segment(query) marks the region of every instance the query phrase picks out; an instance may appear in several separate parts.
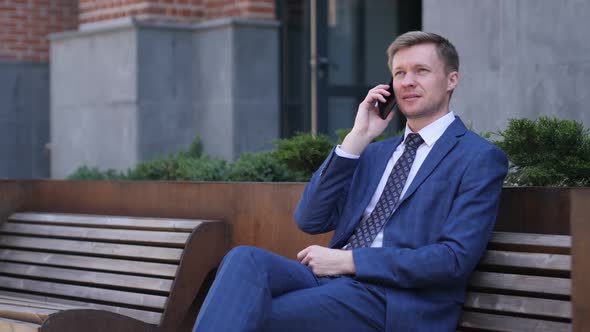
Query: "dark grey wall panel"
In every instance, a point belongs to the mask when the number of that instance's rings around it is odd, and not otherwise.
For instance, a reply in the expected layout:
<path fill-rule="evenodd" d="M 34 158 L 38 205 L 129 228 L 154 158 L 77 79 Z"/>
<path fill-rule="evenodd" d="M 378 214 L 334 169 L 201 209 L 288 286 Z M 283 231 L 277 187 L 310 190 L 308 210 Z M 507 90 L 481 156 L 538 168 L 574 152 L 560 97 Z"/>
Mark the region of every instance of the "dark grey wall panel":
<path fill-rule="evenodd" d="M 192 93 L 194 81 L 191 70 L 195 59 L 192 42 L 193 31 L 189 29 L 168 29 L 146 26 L 137 30 L 138 36 L 138 62 L 137 66 L 138 102 L 138 159 L 143 160 L 148 160 L 161 155 L 166 155 L 188 146 L 197 134 L 195 126 L 196 116 L 193 106 L 193 97 Z"/>
<path fill-rule="evenodd" d="M 44 178 L 49 176 L 49 155 L 45 147 L 49 140 L 49 64 L 27 63 L 21 63 L 13 61 L 0 60 L 0 178 Z"/>
<path fill-rule="evenodd" d="M 249 24 L 239 24 L 234 27 L 233 59 L 234 73 L 233 87 L 234 113 L 234 124 L 235 128 L 234 145 L 236 149 L 233 157 L 238 157 L 243 151 L 262 150 L 273 148 L 272 140 L 276 139 L 279 135 L 280 112 L 279 99 L 280 92 L 279 77 L 279 44 L 277 26 L 270 24 L 261 25 Z"/>

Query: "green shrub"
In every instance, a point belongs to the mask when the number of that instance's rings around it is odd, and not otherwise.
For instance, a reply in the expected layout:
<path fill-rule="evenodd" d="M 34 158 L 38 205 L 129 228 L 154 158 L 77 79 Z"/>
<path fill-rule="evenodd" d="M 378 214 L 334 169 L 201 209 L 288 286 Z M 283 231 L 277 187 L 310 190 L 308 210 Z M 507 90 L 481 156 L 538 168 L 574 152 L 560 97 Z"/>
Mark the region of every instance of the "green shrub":
<path fill-rule="evenodd" d="M 310 179 L 302 172 L 293 171 L 289 169 L 282 163 L 277 160 L 273 152 L 260 152 L 258 153 L 243 153 L 238 160 L 231 164 L 227 180 L 230 181 L 245 181 L 268 182 L 282 182 L 305 181 Z"/>
<path fill-rule="evenodd" d="M 180 151 L 178 155 L 183 157 L 196 158 L 203 156 L 203 145 L 200 136 L 196 136 L 189 146 L 189 148 L 185 151 Z"/>
<path fill-rule="evenodd" d="M 175 180 L 178 176 L 179 172 L 178 171 L 179 167 L 177 158 L 170 156 L 168 157 L 157 158 L 150 161 L 140 163 L 128 171 L 128 176 L 129 180 Z"/>
<path fill-rule="evenodd" d="M 197 136 L 190 145 L 187 150 L 182 150 L 176 154 L 172 154 L 166 157 L 161 157 L 148 161 L 139 163 L 135 167 L 128 170 L 126 174 L 111 169 L 103 171 L 95 167 L 91 168 L 84 166 L 77 169 L 68 179 L 73 180 L 167 180 L 171 181 L 175 180 L 198 181 L 221 181 L 226 179 L 228 169 L 226 161 L 213 159 L 203 155 L 203 148 L 201 139 Z"/>
<path fill-rule="evenodd" d="M 541 117 L 536 120 L 522 119 L 511 119 L 507 129 L 498 133 L 502 140 L 493 142 L 506 152 L 510 160 L 510 168 L 505 184 L 509 186 L 590 186 L 590 138 L 588 132 L 580 122 L 546 117 Z"/>
<path fill-rule="evenodd" d="M 279 163 L 284 164 L 291 172 L 302 172 L 308 180 L 311 176 L 321 165 L 334 146 L 334 144 L 326 135 L 318 135 L 314 138 L 311 134 L 305 133 L 297 133 L 294 137 L 286 139 L 280 139 L 275 141 L 277 148 L 273 151 L 273 155 Z"/>
<path fill-rule="evenodd" d="M 194 181 L 223 181 L 227 179 L 228 166 L 226 161 L 217 159 L 212 159 L 206 156 L 201 156 L 197 158 L 180 158 L 178 161 L 179 166 L 177 180 Z"/>
<path fill-rule="evenodd" d="M 126 175 L 118 171 L 113 169 L 109 169 L 105 171 L 101 171 L 99 168 L 95 167 L 82 166 L 80 167 L 65 179 L 72 180 L 122 180 L 126 178 Z"/>
<path fill-rule="evenodd" d="M 188 157 L 181 153 L 179 154 L 140 163 L 134 168 L 128 171 L 128 180 L 138 180 L 187 181 L 220 181 L 225 179 L 227 168 L 226 162 L 222 160 L 211 159 L 207 156 L 193 157 Z"/>

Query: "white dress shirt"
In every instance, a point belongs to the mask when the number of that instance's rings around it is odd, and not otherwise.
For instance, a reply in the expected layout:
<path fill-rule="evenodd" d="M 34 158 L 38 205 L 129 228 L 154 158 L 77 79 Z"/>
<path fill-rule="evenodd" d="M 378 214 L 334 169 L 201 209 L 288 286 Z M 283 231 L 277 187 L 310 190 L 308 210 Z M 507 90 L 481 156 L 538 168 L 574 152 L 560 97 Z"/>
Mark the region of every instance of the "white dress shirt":
<path fill-rule="evenodd" d="M 418 132 L 424 141 L 417 149 L 416 155 L 400 197 L 400 201 L 406 192 L 422 164 L 436 142 L 442 135 L 448 127 L 455 119 L 454 113 L 450 112 L 422 129 Z M 395 164 L 402 154 L 405 148 L 405 143 L 403 142 L 398 146 L 389 160 L 379 183 L 369 203 L 362 214 L 361 222 L 363 222 L 368 218 L 375 207 L 384 189 L 390 174 Z M 371 247 L 382 247 L 383 239 L 383 230 L 382 228 L 372 243 Z M 351 158 L 355 159 L 361 157 L 347 153 L 337 146 L 335 152 L 339 157 Z M 404 141 L 409 134 L 413 133 L 406 123 L 404 137 Z"/>

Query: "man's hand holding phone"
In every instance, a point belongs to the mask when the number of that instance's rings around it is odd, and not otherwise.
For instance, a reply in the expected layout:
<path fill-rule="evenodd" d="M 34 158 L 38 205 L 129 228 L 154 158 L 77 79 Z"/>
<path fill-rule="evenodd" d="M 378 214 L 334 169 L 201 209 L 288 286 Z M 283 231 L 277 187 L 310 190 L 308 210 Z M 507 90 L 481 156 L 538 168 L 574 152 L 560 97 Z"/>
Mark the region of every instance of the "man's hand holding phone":
<path fill-rule="evenodd" d="M 371 141 L 376 137 L 381 135 L 395 115 L 395 99 L 392 86 L 392 82 L 388 85 L 382 84 L 377 86 L 370 90 L 364 100 L 360 103 L 352 130 L 345 138 L 340 147 L 344 152 L 355 155 L 360 155 Z M 381 118 L 379 110 L 379 103 L 388 104 L 391 106 L 385 118 Z"/>

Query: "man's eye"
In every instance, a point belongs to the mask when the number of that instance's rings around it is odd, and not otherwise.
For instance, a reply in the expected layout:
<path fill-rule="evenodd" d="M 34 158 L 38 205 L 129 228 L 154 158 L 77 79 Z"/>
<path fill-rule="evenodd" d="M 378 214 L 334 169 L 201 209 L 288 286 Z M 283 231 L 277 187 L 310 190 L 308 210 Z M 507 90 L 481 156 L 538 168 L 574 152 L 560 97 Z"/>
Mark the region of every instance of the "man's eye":
<path fill-rule="evenodd" d="M 420 68 L 419 70 L 418 68 L 418 73 L 420 74 L 424 74 L 428 72 L 429 71 L 425 68 Z"/>

